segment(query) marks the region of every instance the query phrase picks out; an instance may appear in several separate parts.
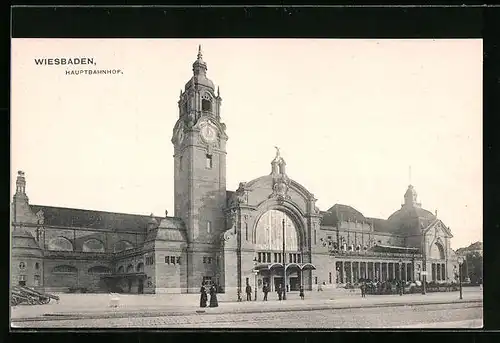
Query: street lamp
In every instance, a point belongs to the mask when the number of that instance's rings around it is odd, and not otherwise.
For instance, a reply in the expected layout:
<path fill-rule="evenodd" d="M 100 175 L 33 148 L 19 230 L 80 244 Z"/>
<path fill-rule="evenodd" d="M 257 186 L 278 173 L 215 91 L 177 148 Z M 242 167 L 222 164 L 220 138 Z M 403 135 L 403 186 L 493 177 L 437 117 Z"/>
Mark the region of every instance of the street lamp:
<path fill-rule="evenodd" d="M 400 296 L 404 295 L 403 294 L 404 288 L 402 280 L 402 261 L 401 258 L 398 262 L 399 266 L 399 274 L 400 290 Z"/>
<path fill-rule="evenodd" d="M 258 270 L 256 269 L 257 265 L 257 261 L 258 262 L 256 257 L 255 256 L 253 261 L 254 263 L 254 272 L 253 270 L 255 277 L 254 283 L 255 291 L 255 296 L 254 301 L 258 300 L 257 299 L 257 280 Z"/>
<path fill-rule="evenodd" d="M 425 262 L 426 264 L 425 260 L 422 265 L 422 273 L 421 271 L 422 279 L 422 295 L 425 295 L 426 293 L 426 275 L 427 271 L 425 269 Z"/>
<path fill-rule="evenodd" d="M 285 245 L 285 219 L 282 220 L 283 238 L 283 248 L 282 246 L 283 252 L 283 268 L 284 272 L 283 293 L 283 300 L 286 300 L 286 264 Z"/>
<path fill-rule="evenodd" d="M 421 276 L 422 288 L 422 295 L 424 295 L 426 294 L 425 277 L 425 273 L 426 273 L 423 269 L 423 263 L 421 267 L 420 263 L 418 266 L 420 275 Z"/>
<path fill-rule="evenodd" d="M 460 295 L 459 299 L 461 300 L 463 299 L 462 294 L 462 267 L 464 260 L 465 259 L 461 256 L 458 257 L 459 269 L 459 285 Z"/>

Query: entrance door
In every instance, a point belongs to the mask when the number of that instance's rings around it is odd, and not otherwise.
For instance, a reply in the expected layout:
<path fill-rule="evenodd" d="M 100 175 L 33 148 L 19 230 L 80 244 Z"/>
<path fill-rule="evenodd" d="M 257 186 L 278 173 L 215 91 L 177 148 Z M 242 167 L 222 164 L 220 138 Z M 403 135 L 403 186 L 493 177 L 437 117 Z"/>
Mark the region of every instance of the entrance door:
<path fill-rule="evenodd" d="M 289 280 L 290 286 L 290 290 L 293 291 L 298 291 L 299 289 L 299 278 L 297 277 L 290 277 Z"/>
<path fill-rule="evenodd" d="M 277 290 L 279 286 L 279 285 L 283 285 L 283 277 L 274 277 L 274 290 Z"/>
<path fill-rule="evenodd" d="M 139 281 L 138 279 L 138 294 L 143 294 L 144 288 L 144 280 L 140 279 Z"/>

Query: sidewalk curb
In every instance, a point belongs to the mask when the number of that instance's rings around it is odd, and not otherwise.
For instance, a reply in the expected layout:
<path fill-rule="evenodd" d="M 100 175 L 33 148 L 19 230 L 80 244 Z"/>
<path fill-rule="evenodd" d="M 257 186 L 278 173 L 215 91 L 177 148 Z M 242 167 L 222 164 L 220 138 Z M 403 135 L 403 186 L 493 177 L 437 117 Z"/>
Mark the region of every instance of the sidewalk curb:
<path fill-rule="evenodd" d="M 476 299 L 478 300 L 446 301 L 433 302 L 397 303 L 365 304 L 358 304 L 350 306 L 348 304 L 338 305 L 333 304 L 325 305 L 313 305 L 309 307 L 305 307 L 301 306 L 285 308 L 263 308 L 233 309 L 225 311 L 220 311 L 221 307 L 215 308 L 213 311 L 210 307 L 205 310 L 197 308 L 184 311 L 178 311 L 172 312 L 161 310 L 149 312 L 132 311 L 124 312 L 112 312 L 88 314 L 66 314 L 62 313 L 45 315 L 37 317 L 11 318 L 11 323 L 18 322 L 43 321 L 58 321 L 71 320 L 94 319 L 126 318 L 133 317 L 151 317 L 174 316 L 205 315 L 230 314 L 251 313 L 286 312 L 299 311 L 305 311 L 347 309 L 390 307 L 416 306 L 429 305 L 463 304 L 472 303 L 483 303 L 483 299 Z"/>

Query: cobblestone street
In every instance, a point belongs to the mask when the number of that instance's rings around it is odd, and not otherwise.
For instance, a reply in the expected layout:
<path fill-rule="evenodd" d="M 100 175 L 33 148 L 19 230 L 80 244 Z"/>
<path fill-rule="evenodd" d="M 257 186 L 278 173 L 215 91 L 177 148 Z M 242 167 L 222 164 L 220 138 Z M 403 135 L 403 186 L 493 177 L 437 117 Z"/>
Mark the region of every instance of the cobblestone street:
<path fill-rule="evenodd" d="M 120 306 L 116 308 L 109 308 L 110 296 L 106 294 L 60 294 L 61 299 L 59 303 L 52 302 L 46 305 L 28 306 L 17 306 L 11 308 L 11 318 L 15 319 L 39 317 L 49 314 L 62 315 L 90 316 L 111 314 L 116 315 L 127 313 L 137 313 L 141 315 L 148 313 L 167 315 L 175 312 L 186 313 L 193 313 L 198 309 L 199 295 L 195 294 L 125 295 L 120 295 Z M 410 294 L 402 296 L 386 295 L 361 297 L 357 292 L 307 292 L 306 299 L 302 301 L 296 294 L 291 294 L 287 302 L 280 302 L 272 298 L 264 304 L 261 300 L 246 302 L 224 302 L 225 293 L 220 295 L 221 300 L 218 308 L 208 310 L 214 312 L 224 313 L 230 311 L 249 311 L 264 312 L 290 308 L 299 309 L 305 307 L 343 307 L 376 306 L 391 303 L 409 304 L 426 303 L 446 303 L 458 301 L 458 292 L 430 293 L 425 295 L 417 294 Z M 473 300 L 482 300 L 482 291 L 475 287 L 464 289 L 464 301 Z"/>
<path fill-rule="evenodd" d="M 429 327 L 445 322 L 447 328 L 460 327 L 481 327 L 483 307 L 481 303 L 472 303 L 468 304 L 429 305 L 386 307 L 382 312 L 380 308 L 368 308 L 302 311 L 257 313 L 199 314 L 176 316 L 144 317 L 101 319 L 65 320 L 45 321 L 33 321 L 16 323 L 12 327 L 25 328 L 126 328 L 130 327 L 139 328 L 264 328 L 268 329 L 279 328 L 377 328 L 416 327 L 422 326 Z"/>

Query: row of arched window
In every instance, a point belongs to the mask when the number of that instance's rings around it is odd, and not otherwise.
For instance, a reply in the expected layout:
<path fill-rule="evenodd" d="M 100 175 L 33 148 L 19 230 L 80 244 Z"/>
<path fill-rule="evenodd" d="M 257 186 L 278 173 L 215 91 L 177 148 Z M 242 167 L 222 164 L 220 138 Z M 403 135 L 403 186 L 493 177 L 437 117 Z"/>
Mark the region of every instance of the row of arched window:
<path fill-rule="evenodd" d="M 124 266 L 120 266 L 117 270 L 117 273 L 126 273 L 143 272 L 144 270 L 144 264 L 141 262 L 137 264 L 138 265 L 134 268 L 135 267 L 131 264 L 130 264 L 125 268 Z"/>
<path fill-rule="evenodd" d="M 202 97 L 202 103 L 201 101 L 202 111 L 205 112 L 212 112 L 213 108 L 213 101 L 212 96 L 208 93 L 204 93 Z M 183 112 L 187 114 L 190 108 L 189 101 L 190 100 L 186 99 L 183 104 Z"/>
<path fill-rule="evenodd" d="M 55 251 L 75 251 L 73 243 L 68 239 L 64 237 L 57 237 L 50 240 L 48 244 L 48 250 Z M 82 252 L 106 252 L 105 246 L 103 242 L 97 239 L 93 238 L 84 242 L 82 246 Z M 113 248 L 113 252 L 116 253 L 134 248 L 134 246 L 130 241 L 122 240 L 114 244 Z"/>
<path fill-rule="evenodd" d="M 78 270 L 76 267 L 68 265 L 61 265 L 54 267 L 52 271 L 54 273 L 71 273 L 73 274 L 78 272 Z M 88 269 L 88 273 L 91 274 L 111 274 L 112 272 L 113 271 L 109 268 L 104 266 L 95 266 Z"/>

